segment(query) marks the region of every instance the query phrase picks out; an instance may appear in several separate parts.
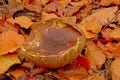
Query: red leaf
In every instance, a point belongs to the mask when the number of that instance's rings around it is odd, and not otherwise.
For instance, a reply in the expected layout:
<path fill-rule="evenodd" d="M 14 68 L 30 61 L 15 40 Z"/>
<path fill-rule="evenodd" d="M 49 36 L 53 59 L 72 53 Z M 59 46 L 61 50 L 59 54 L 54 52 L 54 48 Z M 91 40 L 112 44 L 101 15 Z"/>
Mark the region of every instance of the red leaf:
<path fill-rule="evenodd" d="M 77 59 L 77 63 L 79 64 L 88 70 L 90 69 L 90 64 L 89 60 L 85 57 L 83 56 L 79 56 Z"/>

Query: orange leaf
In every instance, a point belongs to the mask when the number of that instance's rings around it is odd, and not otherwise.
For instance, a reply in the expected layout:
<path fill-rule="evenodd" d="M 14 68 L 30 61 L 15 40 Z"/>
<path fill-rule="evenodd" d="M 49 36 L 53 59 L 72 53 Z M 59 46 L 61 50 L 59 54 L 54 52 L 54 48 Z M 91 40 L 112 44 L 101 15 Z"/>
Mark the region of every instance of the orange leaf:
<path fill-rule="evenodd" d="M 95 67 L 96 66 L 99 70 L 101 68 L 104 63 L 106 59 L 106 56 L 104 55 L 104 51 L 96 45 L 91 41 L 87 41 L 87 46 L 86 50 L 85 55 L 88 59 L 90 61 L 91 67 Z"/>
<path fill-rule="evenodd" d="M 4 56 L 0 56 L 0 74 L 1 74 L 7 71 L 12 65 L 16 64 L 20 64 L 21 63 L 19 59 L 17 54 L 15 53 L 11 54 L 5 55 Z"/>
<path fill-rule="evenodd" d="M 20 48 L 24 41 L 24 37 L 16 32 L 14 31 L 9 31 L 11 30 L 7 31 L 4 31 L 4 32 L 0 34 L 0 55 L 3 55 L 8 53 L 9 52 L 13 52 L 17 49 Z"/>
<path fill-rule="evenodd" d="M 101 0 L 99 4 L 100 5 L 104 6 L 108 6 L 112 4 L 120 5 L 120 0 Z"/>
<path fill-rule="evenodd" d="M 25 28 L 28 29 L 33 23 L 29 17 L 25 16 L 18 16 L 20 17 L 16 17 L 14 21 L 16 21 L 14 22 L 20 25 L 20 26 Z"/>
<path fill-rule="evenodd" d="M 10 75 L 14 76 L 15 79 L 19 78 L 26 75 L 26 73 L 24 69 L 20 68 L 10 71 L 9 72 Z"/>
<path fill-rule="evenodd" d="M 105 8 L 97 10 L 90 15 L 85 18 L 81 21 L 82 22 L 78 24 L 78 26 L 85 34 L 86 38 L 92 38 L 96 36 L 100 31 L 102 27 L 102 25 L 104 25 L 109 21 L 115 16 L 115 12 L 117 11 L 118 7 L 111 7 L 109 8 Z"/>
<path fill-rule="evenodd" d="M 118 59 L 115 59 L 112 63 L 110 68 L 112 77 L 112 80 L 120 80 L 120 76 L 119 78 L 120 74 L 120 58 L 116 58 Z"/>

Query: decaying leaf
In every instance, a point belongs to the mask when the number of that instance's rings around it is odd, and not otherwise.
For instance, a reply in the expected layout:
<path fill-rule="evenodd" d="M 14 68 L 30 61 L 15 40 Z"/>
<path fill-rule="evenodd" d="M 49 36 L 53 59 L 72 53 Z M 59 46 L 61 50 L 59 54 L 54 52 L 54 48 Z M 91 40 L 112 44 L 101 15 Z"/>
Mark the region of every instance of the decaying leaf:
<path fill-rule="evenodd" d="M 79 28 L 85 33 L 87 39 L 88 38 L 92 38 L 96 36 L 100 31 L 102 27 L 102 25 L 104 25 L 109 21 L 115 16 L 115 12 L 116 12 L 118 8 L 116 7 L 109 7 L 111 8 L 107 8 L 99 9 L 95 11 L 90 15 L 82 20 L 81 23 L 78 24 Z"/>
<path fill-rule="evenodd" d="M 0 56 L 0 74 L 1 74 L 7 71 L 12 65 L 16 64 L 20 64 L 21 63 L 19 59 L 17 54 L 15 53 L 11 53 L 13 54 L 9 54 L 2 56 Z"/>
<path fill-rule="evenodd" d="M 18 16 L 20 17 L 16 17 L 14 21 L 16 23 L 20 25 L 20 26 L 25 28 L 28 29 L 33 23 L 29 17 L 25 16 Z"/>
<path fill-rule="evenodd" d="M 4 31 L 4 32 L 0 34 L 0 55 L 8 54 L 8 52 L 13 52 L 17 49 L 21 47 L 20 46 L 23 44 L 24 40 L 24 37 L 16 32 L 14 31 L 7 30 L 9 31 Z"/>
<path fill-rule="evenodd" d="M 104 51 L 97 46 L 91 41 L 87 41 L 87 44 L 86 51 L 85 55 L 88 59 L 90 61 L 91 67 L 97 67 L 99 70 L 101 67 L 104 63 L 106 59 L 106 56 L 104 55 Z"/>
<path fill-rule="evenodd" d="M 111 70 L 112 80 L 120 80 L 120 58 L 118 58 L 114 60 L 111 65 L 110 70 Z"/>

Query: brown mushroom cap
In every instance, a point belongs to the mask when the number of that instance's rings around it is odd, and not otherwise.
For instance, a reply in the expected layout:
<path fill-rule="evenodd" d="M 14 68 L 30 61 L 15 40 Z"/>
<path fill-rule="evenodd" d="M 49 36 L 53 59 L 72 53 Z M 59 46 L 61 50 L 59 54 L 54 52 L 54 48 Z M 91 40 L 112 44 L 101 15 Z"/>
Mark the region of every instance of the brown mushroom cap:
<path fill-rule="evenodd" d="M 43 23 L 38 23 L 32 26 L 32 30 L 29 36 L 22 47 L 21 48 L 19 56 L 23 57 L 33 62 L 37 65 L 46 67 L 51 68 L 56 68 L 61 67 L 71 62 L 72 61 L 79 55 L 83 48 L 85 44 L 85 38 L 83 34 L 80 30 L 76 29 L 72 26 L 65 23 L 61 21 L 51 20 L 50 20 Z"/>

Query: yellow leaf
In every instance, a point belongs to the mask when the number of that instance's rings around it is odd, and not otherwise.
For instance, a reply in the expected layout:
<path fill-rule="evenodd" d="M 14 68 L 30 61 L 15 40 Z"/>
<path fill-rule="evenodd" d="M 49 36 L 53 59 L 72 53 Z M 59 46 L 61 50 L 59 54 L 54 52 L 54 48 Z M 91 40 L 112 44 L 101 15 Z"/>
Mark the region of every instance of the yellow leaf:
<path fill-rule="evenodd" d="M 20 16 L 18 17 L 17 17 L 14 19 L 15 23 L 19 24 L 20 26 L 25 28 L 28 29 L 33 23 L 29 17 L 25 16 Z"/>
<path fill-rule="evenodd" d="M 92 67 L 97 67 L 98 69 L 101 68 L 104 63 L 106 59 L 106 56 L 104 55 L 104 51 L 98 47 L 91 41 L 87 41 L 87 43 L 85 55 L 89 60 Z"/>
<path fill-rule="evenodd" d="M 20 64 L 21 63 L 19 59 L 17 54 L 15 53 L 11 54 L 5 55 L 4 56 L 0 56 L 0 74 L 5 73 L 12 65 L 16 64 Z"/>
<path fill-rule="evenodd" d="M 14 31 L 9 31 L 11 30 L 7 31 L 4 31 L 4 32 L 0 34 L 0 55 L 3 55 L 8 53 L 9 52 L 13 52 L 17 49 L 20 48 L 24 41 L 24 37 L 16 32 Z"/>

